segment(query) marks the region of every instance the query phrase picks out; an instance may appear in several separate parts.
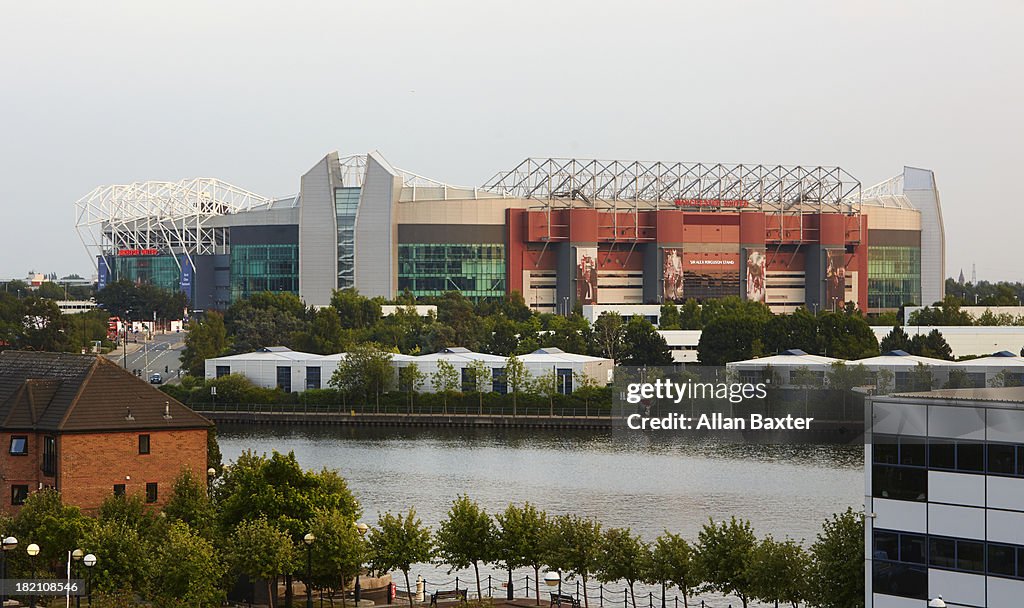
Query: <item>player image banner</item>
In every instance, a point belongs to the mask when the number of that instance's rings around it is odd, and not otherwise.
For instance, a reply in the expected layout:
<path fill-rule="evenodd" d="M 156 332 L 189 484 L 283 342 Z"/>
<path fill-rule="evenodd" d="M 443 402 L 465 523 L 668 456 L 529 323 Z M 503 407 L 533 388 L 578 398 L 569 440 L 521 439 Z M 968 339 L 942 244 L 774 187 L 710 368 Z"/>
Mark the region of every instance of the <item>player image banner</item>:
<path fill-rule="evenodd" d="M 597 285 L 598 281 L 597 264 L 597 247 L 576 247 L 576 300 L 579 305 L 588 305 L 597 303 Z"/>
<path fill-rule="evenodd" d="M 746 297 L 747 301 L 765 302 L 766 296 L 766 251 L 757 249 L 747 249 L 745 284 Z"/>
<path fill-rule="evenodd" d="M 843 307 L 845 303 L 845 287 L 846 283 L 845 270 L 845 251 L 840 249 L 830 249 L 825 251 L 826 261 L 826 283 L 825 304 L 826 310 L 837 310 Z"/>
<path fill-rule="evenodd" d="M 663 302 L 682 302 L 684 297 L 683 286 L 683 273 L 682 252 L 678 249 L 666 249 L 663 250 L 663 262 L 662 275 L 663 289 Z"/>

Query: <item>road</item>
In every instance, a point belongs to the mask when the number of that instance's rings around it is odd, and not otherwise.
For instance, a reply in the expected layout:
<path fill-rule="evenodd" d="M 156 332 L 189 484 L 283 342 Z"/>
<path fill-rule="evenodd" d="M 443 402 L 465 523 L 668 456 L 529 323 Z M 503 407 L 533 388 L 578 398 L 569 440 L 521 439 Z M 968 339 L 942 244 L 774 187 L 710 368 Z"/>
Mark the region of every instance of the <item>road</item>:
<path fill-rule="evenodd" d="M 125 362 L 123 347 L 107 354 L 108 358 L 130 370 L 141 369 L 143 378 L 148 380 L 151 373 L 159 372 L 166 383 L 179 383 L 177 373 L 180 363 L 179 359 L 184 346 L 184 340 L 186 333 L 181 333 L 157 334 L 153 340 L 139 344 L 129 343 L 127 357 Z"/>

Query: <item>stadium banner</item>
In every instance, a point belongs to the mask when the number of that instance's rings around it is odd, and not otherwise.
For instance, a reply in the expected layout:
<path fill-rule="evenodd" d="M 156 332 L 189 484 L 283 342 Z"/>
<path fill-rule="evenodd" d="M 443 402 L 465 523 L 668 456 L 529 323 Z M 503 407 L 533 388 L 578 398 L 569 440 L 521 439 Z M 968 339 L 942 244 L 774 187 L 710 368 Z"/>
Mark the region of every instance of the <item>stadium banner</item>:
<path fill-rule="evenodd" d="M 597 261 L 597 247 L 576 247 L 576 302 L 581 305 L 589 305 L 597 303 L 598 296 L 597 291 L 598 284 Z"/>
<path fill-rule="evenodd" d="M 763 249 L 756 249 L 746 248 L 745 291 L 747 301 L 765 302 L 766 296 L 766 251 Z"/>
<path fill-rule="evenodd" d="M 664 248 L 663 253 L 662 282 L 663 282 L 663 302 L 677 303 L 682 302 L 684 297 L 683 282 L 683 271 L 682 252 L 678 249 Z"/>

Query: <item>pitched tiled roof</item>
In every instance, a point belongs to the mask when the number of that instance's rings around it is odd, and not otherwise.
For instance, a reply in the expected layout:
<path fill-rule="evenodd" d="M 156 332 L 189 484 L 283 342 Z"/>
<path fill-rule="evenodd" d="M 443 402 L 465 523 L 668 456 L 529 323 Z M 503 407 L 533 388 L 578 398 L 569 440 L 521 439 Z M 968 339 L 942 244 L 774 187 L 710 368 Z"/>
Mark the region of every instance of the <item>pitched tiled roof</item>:
<path fill-rule="evenodd" d="M 0 352 L 0 424 L 6 429 L 65 431 L 113 431 L 205 428 L 212 425 L 209 421 L 143 380 L 103 357 L 88 355 L 18 351 Z"/>

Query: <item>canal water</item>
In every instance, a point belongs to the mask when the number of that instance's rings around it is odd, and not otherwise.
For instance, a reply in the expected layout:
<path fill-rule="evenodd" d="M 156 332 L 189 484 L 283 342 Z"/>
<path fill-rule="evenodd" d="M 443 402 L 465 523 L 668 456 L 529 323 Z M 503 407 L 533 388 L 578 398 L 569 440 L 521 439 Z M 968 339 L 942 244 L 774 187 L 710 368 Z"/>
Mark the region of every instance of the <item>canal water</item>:
<path fill-rule="evenodd" d="M 595 432 L 548 432 L 532 430 L 478 431 L 459 429 L 401 429 L 322 427 L 272 429 L 261 427 L 220 427 L 219 438 L 225 462 L 235 459 L 243 450 L 293 452 L 303 468 L 335 468 L 344 477 L 364 508 L 366 522 L 374 523 L 378 513 L 404 511 L 413 506 L 426 525 L 437 527 L 457 494 L 467 494 L 491 513 L 502 510 L 508 503 L 528 501 L 551 514 L 571 512 L 596 518 L 606 527 L 628 527 L 649 541 L 667 529 L 693 542 L 708 517 L 720 520 L 734 516 L 751 520 L 757 534 L 801 540 L 809 547 L 826 518 L 849 507 L 862 509 L 864 491 L 862 446 L 818 445 L 756 445 L 709 439 L 688 439 L 675 435 L 615 437 Z M 452 579 L 444 570 L 424 565 L 416 571 L 432 581 Z M 497 582 L 504 574 L 488 569 Z"/>

